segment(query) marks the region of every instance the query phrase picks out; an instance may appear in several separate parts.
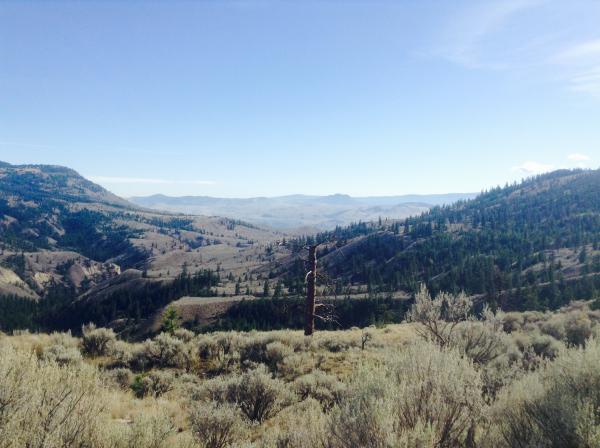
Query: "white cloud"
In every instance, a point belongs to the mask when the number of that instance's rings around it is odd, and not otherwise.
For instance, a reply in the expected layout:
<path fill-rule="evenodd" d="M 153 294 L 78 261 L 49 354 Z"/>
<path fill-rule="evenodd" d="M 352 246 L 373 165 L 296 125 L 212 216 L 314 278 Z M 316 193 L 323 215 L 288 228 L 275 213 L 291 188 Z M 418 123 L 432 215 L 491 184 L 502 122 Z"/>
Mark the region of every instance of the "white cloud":
<path fill-rule="evenodd" d="M 586 93 L 600 98 L 600 39 L 591 39 L 593 40 L 582 41 L 562 49 L 551 61 L 556 65 L 561 67 L 564 72 L 564 77 L 567 81 L 571 90 L 578 92 Z"/>
<path fill-rule="evenodd" d="M 581 162 L 582 161 L 589 161 L 590 159 L 590 157 L 586 155 L 579 153 L 571 153 L 573 154 L 569 154 L 567 158 L 570 160 L 575 161 Z"/>
<path fill-rule="evenodd" d="M 470 4 L 453 16 L 449 14 L 449 22 L 440 38 L 434 53 L 456 63 L 472 69 L 512 71 L 520 76 L 563 84 L 568 90 L 600 99 L 600 35 L 597 28 L 597 21 L 600 17 L 600 2 L 569 3 L 556 0 L 504 0 L 502 1 Z M 578 23 L 578 27 L 573 27 L 571 23 Z"/>
<path fill-rule="evenodd" d="M 578 59 L 587 58 L 595 56 L 600 56 L 600 39 L 595 39 L 584 42 L 579 43 L 566 48 L 557 56 L 557 61 L 566 61 Z"/>
<path fill-rule="evenodd" d="M 186 181 L 179 181 L 155 178 L 146 178 L 124 177 L 91 176 L 87 176 L 91 181 L 99 183 L 116 184 L 150 184 L 155 185 L 160 184 L 165 185 L 212 185 L 216 183 L 213 181 L 196 180 Z"/>
<path fill-rule="evenodd" d="M 447 59 L 470 68 L 489 69 L 507 69 L 508 60 L 500 61 L 497 54 L 488 54 L 486 47 L 493 35 L 501 33 L 503 28 L 512 18 L 518 14 L 546 3 L 546 0 L 503 0 L 505 1 L 483 3 L 462 11 L 457 15 L 451 18 L 449 25 L 442 37 L 442 42 L 437 52 Z"/>
<path fill-rule="evenodd" d="M 512 171 L 520 172 L 528 174 L 537 174 L 547 172 L 553 170 L 554 166 L 549 164 L 545 164 L 533 161 L 526 161 L 520 165 L 512 167 Z"/>
<path fill-rule="evenodd" d="M 574 74 L 569 80 L 571 90 L 578 92 L 587 93 L 593 96 L 600 98 L 600 64 L 599 66 L 589 69 L 583 70 L 580 72 Z"/>

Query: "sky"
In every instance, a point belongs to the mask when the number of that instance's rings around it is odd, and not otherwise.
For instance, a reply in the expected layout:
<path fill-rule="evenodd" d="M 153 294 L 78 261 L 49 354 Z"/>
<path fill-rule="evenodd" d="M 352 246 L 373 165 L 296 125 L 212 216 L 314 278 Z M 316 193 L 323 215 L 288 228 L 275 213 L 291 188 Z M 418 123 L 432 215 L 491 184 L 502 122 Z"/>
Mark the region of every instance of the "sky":
<path fill-rule="evenodd" d="M 36 163 L 65 165 L 122 196 L 155 194 L 237 197 L 343 193 L 358 196 L 479 191 L 556 168 L 600 167 L 600 0 L 417 1 L 310 1 L 224 0 L 187 2 L 129 1 L 40 1 L 0 1 L 0 160 L 15 164 Z"/>

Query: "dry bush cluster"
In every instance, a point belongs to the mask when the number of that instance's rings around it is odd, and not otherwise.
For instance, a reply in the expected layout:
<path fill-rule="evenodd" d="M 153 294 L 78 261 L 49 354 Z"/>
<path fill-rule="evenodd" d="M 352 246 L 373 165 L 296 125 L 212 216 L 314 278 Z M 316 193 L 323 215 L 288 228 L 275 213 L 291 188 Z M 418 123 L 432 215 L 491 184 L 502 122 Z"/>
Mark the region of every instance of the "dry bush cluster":
<path fill-rule="evenodd" d="M 600 447 L 600 341 L 596 337 L 600 313 L 581 301 L 557 312 L 500 313 L 485 309 L 475 318 L 471 300 L 463 295 L 441 294 L 434 298 L 424 289 L 418 293 L 407 323 L 388 327 L 319 333 L 307 338 L 297 331 L 193 333 L 182 328 L 136 344 L 119 340 L 111 329 L 84 326 L 81 339 L 66 333 L 0 335 L 0 448 L 102 447 L 209 448 L 234 447 L 298 448 L 393 447 Z"/>

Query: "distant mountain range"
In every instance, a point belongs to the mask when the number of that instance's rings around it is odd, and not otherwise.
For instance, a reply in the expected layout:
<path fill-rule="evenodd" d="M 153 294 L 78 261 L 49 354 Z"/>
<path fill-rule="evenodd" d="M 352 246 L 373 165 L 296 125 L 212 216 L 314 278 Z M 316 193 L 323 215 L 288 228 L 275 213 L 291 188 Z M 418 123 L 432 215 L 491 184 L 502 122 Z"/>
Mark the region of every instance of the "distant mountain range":
<path fill-rule="evenodd" d="M 236 198 L 219 198 L 204 196 L 171 197 L 162 195 L 129 198 L 137 205 L 152 209 L 196 215 L 221 216 L 242 220 L 258 225 L 282 229 L 302 229 L 313 228 L 317 230 L 325 230 L 361 221 L 365 222 L 388 218 L 395 220 L 417 215 L 427 211 L 433 206 L 450 204 L 460 200 L 474 198 L 476 193 L 454 193 L 450 194 L 355 197 L 341 194 L 324 196 L 292 195 L 276 197 Z"/>

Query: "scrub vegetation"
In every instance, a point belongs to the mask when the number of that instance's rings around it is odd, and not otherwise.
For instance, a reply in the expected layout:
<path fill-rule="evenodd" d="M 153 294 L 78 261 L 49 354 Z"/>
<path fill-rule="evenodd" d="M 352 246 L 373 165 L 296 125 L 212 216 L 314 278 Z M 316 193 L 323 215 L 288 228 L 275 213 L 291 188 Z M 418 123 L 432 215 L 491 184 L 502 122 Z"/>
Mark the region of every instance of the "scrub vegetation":
<path fill-rule="evenodd" d="M 319 331 L 309 338 L 297 331 L 195 333 L 169 324 L 164 332 L 142 342 L 125 342 L 109 329 L 85 326 L 79 338 L 67 333 L 38 334 L 23 332 L 0 336 L 0 447 L 214 447 L 417 447 L 592 447 L 600 444 L 600 341 L 598 337 L 600 311 L 590 309 L 590 302 L 575 302 L 554 312 L 494 312 L 487 307 L 476 314 L 470 297 L 439 292 L 435 297 L 421 287 L 403 324 L 334 331 Z"/>

